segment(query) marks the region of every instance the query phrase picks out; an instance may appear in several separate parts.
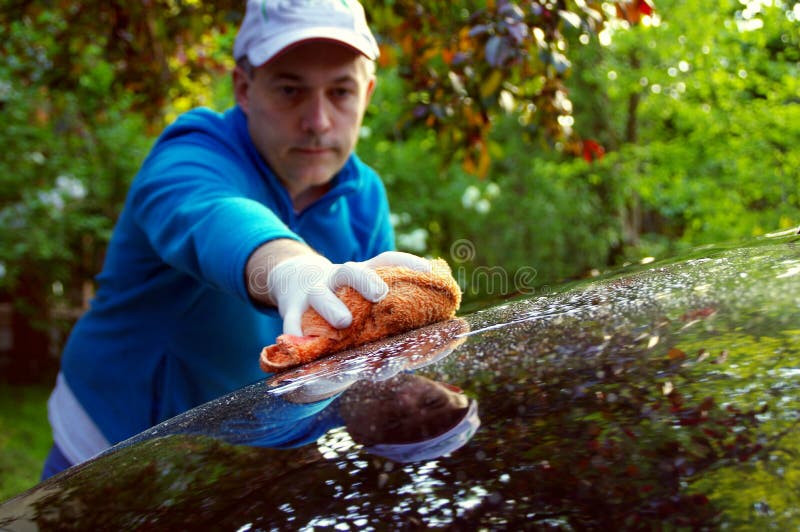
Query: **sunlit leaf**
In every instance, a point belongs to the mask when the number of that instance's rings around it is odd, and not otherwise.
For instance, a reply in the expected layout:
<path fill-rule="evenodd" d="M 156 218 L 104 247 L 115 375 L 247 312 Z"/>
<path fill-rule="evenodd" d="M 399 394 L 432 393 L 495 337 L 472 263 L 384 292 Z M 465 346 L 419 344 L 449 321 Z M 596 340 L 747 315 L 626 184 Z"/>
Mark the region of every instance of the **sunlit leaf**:
<path fill-rule="evenodd" d="M 498 90 L 503 80 L 503 75 L 501 71 L 497 70 L 493 70 L 487 79 L 481 84 L 480 91 L 480 96 L 483 98 L 487 98 L 495 94 Z"/>
<path fill-rule="evenodd" d="M 686 354 L 682 350 L 675 348 L 669 348 L 667 355 L 670 360 L 683 360 L 686 358 Z"/>

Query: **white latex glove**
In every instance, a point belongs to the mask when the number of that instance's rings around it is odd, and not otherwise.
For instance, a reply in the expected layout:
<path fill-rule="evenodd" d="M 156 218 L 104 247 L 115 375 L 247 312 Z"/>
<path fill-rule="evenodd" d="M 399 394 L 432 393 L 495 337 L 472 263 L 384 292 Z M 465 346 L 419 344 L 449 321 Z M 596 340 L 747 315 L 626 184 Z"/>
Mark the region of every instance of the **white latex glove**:
<path fill-rule="evenodd" d="M 430 261 L 408 253 L 389 251 L 363 262 L 349 262 L 342 264 L 334 264 L 321 255 L 311 254 L 298 255 L 282 262 L 273 268 L 269 275 L 268 284 L 269 293 L 284 321 L 283 330 L 284 334 L 302 336 L 301 322 L 303 313 L 310 307 L 314 308 L 324 319 L 337 329 L 346 328 L 352 323 L 352 316 L 348 308 L 334 293 L 337 288 L 349 285 L 369 301 L 378 302 L 388 294 L 389 287 L 373 269 L 379 266 L 402 266 L 418 271 L 429 272 L 431 268 Z"/>

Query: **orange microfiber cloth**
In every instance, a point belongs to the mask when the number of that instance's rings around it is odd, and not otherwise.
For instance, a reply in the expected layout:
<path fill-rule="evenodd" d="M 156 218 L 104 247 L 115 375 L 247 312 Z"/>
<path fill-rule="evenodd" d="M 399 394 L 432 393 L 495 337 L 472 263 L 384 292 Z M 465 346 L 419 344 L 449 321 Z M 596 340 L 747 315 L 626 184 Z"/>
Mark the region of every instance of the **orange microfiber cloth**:
<path fill-rule="evenodd" d="M 353 316 L 352 325 L 343 329 L 335 329 L 312 308 L 305 312 L 302 319 L 302 330 L 306 336 L 280 335 L 274 344 L 263 348 L 260 357 L 260 367 L 266 372 L 276 373 L 337 352 L 453 317 L 461 302 L 461 291 L 446 262 L 440 259 L 433 259 L 431 272 L 421 272 L 402 267 L 379 267 L 375 270 L 389 286 L 389 294 L 378 303 L 371 303 L 350 287 L 339 288 L 335 293 L 349 308 Z"/>

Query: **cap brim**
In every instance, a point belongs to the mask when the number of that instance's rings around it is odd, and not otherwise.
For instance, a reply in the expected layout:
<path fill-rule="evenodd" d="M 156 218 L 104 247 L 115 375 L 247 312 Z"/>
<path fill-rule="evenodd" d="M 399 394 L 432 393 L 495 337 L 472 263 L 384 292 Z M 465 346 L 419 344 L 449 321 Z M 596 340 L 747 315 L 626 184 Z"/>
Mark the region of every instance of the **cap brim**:
<path fill-rule="evenodd" d="M 251 47 L 247 54 L 250 63 L 256 67 L 263 65 L 296 46 L 311 41 L 325 41 L 346 46 L 372 60 L 378 58 L 378 50 L 375 44 L 357 32 L 348 32 L 338 28 L 315 27 L 285 32 L 273 38 Z"/>
<path fill-rule="evenodd" d="M 417 461 L 434 459 L 453 452 L 465 445 L 472 437 L 480 426 L 477 403 L 474 399 L 470 401 L 465 417 L 452 428 L 440 435 L 430 439 L 414 443 L 402 444 L 378 444 L 364 447 L 367 452 L 385 457 L 400 463 L 405 463 Z"/>

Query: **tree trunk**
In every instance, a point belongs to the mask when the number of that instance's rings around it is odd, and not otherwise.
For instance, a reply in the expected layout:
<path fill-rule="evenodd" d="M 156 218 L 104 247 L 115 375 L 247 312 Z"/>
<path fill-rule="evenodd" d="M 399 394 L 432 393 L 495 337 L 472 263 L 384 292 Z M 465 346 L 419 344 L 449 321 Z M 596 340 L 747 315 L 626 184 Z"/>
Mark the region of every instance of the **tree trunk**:
<path fill-rule="evenodd" d="M 630 197 L 621 213 L 621 220 L 624 245 L 635 246 L 639 244 L 642 225 L 641 200 L 637 188 L 633 187 Z M 638 137 L 638 108 L 642 92 L 636 91 L 629 95 L 625 134 L 625 143 L 630 144 L 636 144 Z M 632 51 L 630 55 L 630 64 L 631 72 L 636 73 L 640 70 L 641 62 L 636 52 Z"/>

